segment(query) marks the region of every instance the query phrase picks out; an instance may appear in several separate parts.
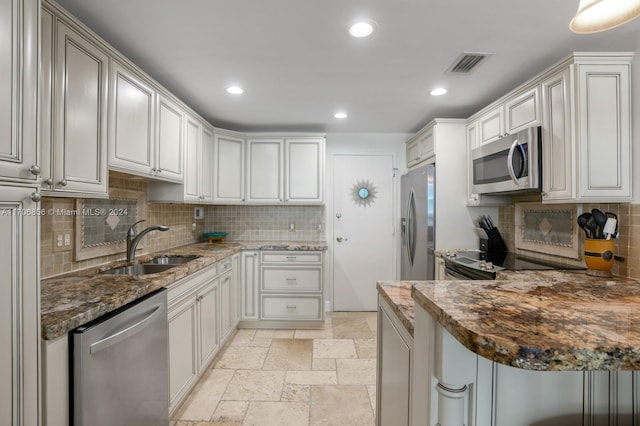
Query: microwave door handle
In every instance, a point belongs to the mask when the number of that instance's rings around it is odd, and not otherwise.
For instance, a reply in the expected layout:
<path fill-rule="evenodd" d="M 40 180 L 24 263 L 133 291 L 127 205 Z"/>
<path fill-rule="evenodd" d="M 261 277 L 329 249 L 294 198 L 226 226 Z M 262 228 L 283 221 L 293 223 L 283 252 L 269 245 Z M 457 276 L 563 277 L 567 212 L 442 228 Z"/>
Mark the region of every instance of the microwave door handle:
<path fill-rule="evenodd" d="M 516 147 L 520 148 L 523 158 L 525 165 L 527 160 L 524 151 L 520 145 L 518 139 L 515 139 L 510 148 L 507 159 L 507 166 L 508 172 L 513 182 L 517 185 L 519 184 L 518 177 L 515 173 L 513 166 L 513 158 Z M 523 166 L 523 170 L 527 169 Z"/>

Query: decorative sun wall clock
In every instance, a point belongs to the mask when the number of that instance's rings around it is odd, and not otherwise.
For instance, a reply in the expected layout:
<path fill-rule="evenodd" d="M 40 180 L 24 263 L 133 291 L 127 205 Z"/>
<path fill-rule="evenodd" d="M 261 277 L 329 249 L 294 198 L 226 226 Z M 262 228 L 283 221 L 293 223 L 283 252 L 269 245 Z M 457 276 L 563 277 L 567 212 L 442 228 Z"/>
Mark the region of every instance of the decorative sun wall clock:
<path fill-rule="evenodd" d="M 352 186 L 351 191 L 352 199 L 357 206 L 367 207 L 374 203 L 376 198 L 377 190 L 372 182 L 368 180 L 359 180 Z"/>

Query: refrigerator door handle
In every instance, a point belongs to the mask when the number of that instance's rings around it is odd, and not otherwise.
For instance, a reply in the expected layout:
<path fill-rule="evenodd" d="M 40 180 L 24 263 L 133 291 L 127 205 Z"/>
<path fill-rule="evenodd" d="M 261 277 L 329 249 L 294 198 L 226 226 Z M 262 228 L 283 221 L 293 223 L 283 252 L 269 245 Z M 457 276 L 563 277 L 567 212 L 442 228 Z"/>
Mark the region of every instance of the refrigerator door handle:
<path fill-rule="evenodd" d="M 414 220 L 415 220 L 415 194 L 412 188 L 410 193 L 409 198 L 407 209 L 408 224 L 407 227 L 407 253 L 409 260 L 409 264 L 413 266 L 415 255 L 415 246 L 416 232 Z"/>

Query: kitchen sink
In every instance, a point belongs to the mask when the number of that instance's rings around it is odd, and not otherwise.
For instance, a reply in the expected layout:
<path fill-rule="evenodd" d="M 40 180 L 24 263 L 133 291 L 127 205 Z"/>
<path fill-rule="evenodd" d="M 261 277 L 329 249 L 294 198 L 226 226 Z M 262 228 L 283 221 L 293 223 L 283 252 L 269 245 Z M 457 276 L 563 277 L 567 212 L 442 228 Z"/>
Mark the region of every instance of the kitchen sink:
<path fill-rule="evenodd" d="M 147 265 L 151 266 L 156 265 L 160 266 L 161 265 L 169 265 L 174 266 L 183 264 L 191 261 L 198 258 L 200 256 L 192 255 L 187 256 L 163 256 L 155 258 L 149 261 L 144 263 L 143 265 Z"/>
<path fill-rule="evenodd" d="M 135 264 L 133 265 L 120 267 L 106 270 L 102 272 L 103 274 L 122 275 L 142 275 L 158 273 L 179 266 L 176 264 Z"/>

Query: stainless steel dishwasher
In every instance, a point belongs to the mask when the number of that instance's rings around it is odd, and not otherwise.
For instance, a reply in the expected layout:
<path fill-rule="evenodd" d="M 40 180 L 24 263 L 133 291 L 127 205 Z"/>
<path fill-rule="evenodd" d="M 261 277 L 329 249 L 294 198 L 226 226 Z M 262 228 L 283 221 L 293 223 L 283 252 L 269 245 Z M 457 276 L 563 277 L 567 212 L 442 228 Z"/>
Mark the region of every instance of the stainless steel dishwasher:
<path fill-rule="evenodd" d="M 112 426 L 121 425 L 151 426 L 168 425 L 168 344 L 167 291 L 162 289 L 70 332 L 71 382 L 72 395 L 70 412 L 73 426 Z"/>

